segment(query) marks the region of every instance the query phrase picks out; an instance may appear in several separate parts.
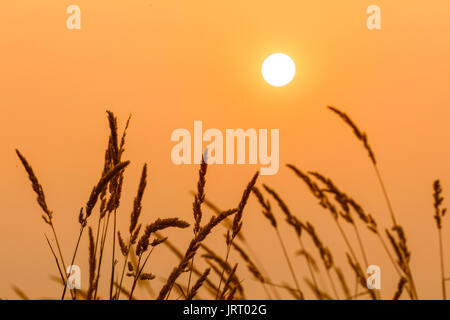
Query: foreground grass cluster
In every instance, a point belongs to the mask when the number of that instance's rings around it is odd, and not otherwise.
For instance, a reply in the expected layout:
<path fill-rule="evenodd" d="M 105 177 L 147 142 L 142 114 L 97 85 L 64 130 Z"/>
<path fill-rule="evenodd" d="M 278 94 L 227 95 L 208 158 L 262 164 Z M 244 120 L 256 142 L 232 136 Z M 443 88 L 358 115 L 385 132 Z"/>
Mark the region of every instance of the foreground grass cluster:
<path fill-rule="evenodd" d="M 345 193 L 329 178 L 317 172 L 305 172 L 291 164 L 286 165 L 306 185 L 321 207 L 329 213 L 345 243 L 348 265 L 355 277 L 349 287 L 341 269 L 334 262 L 333 252 L 325 245 L 313 225 L 292 213 L 286 203 L 275 190 L 264 184 L 257 186 L 259 172 L 255 174 L 243 191 L 240 202 L 233 208 L 224 211 L 219 209 L 205 198 L 206 177 L 208 166 L 203 160 L 200 166 L 197 188 L 193 195 L 193 225 L 177 217 L 156 220 L 147 224 L 141 221 L 142 201 L 147 183 L 147 165 L 144 164 L 130 218 L 129 228 L 124 232 L 117 229 L 117 212 L 120 206 L 124 174 L 130 162 L 122 159 L 129 119 L 122 134 L 119 136 L 117 120 L 112 112 L 107 111 L 110 133 L 105 155 L 104 166 L 98 182 L 93 188 L 89 198 L 78 214 L 79 231 L 74 251 L 69 260 L 63 256 L 53 218 L 53 213 L 47 204 L 43 188 L 29 163 L 18 149 L 16 152 L 27 173 L 39 205 L 43 212 L 42 218 L 52 233 L 53 241 L 46 240 L 54 258 L 62 286 L 59 298 L 66 299 L 136 299 L 135 292 L 138 286 L 153 292 L 148 283 L 156 277 L 145 269 L 155 247 L 166 245 L 179 259 L 158 292 L 153 294 L 156 299 L 223 299 L 228 300 L 248 298 L 237 265 L 229 262 L 230 251 L 236 251 L 253 278 L 260 283 L 268 299 L 280 299 L 279 290 L 287 291 L 293 299 L 351 299 L 368 298 L 376 300 L 381 298 L 379 291 L 367 289 L 367 274 L 368 261 L 361 235 L 361 224 L 379 240 L 398 277 L 397 289 L 392 298 L 396 300 L 402 298 L 419 299 L 410 265 L 411 253 L 408 248 L 405 232 L 397 220 L 376 161 L 375 154 L 370 145 L 366 134 L 362 132 L 347 114 L 333 107 L 328 107 L 350 127 L 367 152 L 376 174 L 390 214 L 392 225 L 388 228 L 379 226 L 373 216 L 365 211 L 355 199 Z M 252 195 L 260 204 L 263 216 L 273 228 L 292 278 L 291 284 L 280 284 L 272 280 L 251 249 L 241 231 L 246 204 Z M 67 282 L 71 272 L 66 268 L 76 263 L 79 244 L 87 233 L 89 252 L 89 285 L 87 290 L 68 289 Z M 305 266 L 304 270 L 294 270 L 273 211 L 272 203 L 276 203 L 286 217 L 283 222 L 288 224 L 297 237 L 299 248 L 298 254 L 304 258 Z M 438 231 L 441 266 L 442 298 L 446 298 L 442 235 L 442 219 L 447 211 L 442 206 L 443 198 L 440 183 L 437 179 L 433 185 L 435 216 Z M 225 236 L 226 255 L 222 256 L 205 244 L 205 239 L 217 229 L 218 224 L 224 224 L 227 229 Z M 180 251 L 162 233 L 169 228 L 183 229 L 192 227 L 192 238 L 186 242 L 187 247 Z M 349 241 L 349 237 L 344 230 L 343 224 L 349 224 L 357 240 L 356 246 Z M 321 272 L 325 273 L 331 292 L 319 285 L 318 277 Z M 216 214 L 206 222 L 203 213 L 206 206 Z M 104 250 L 112 250 L 112 261 L 104 261 Z M 105 281 L 108 291 L 99 293 L 99 281 Z M 209 266 L 204 271 L 198 268 L 200 259 Z M 306 248 L 304 237 L 310 238 L 313 248 Z M 124 277 L 132 278 L 131 287 L 125 287 Z M 320 258 L 322 266 L 313 259 L 313 250 Z M 102 264 L 110 264 L 110 272 L 102 271 Z M 304 294 L 304 285 L 310 289 L 311 297 Z M 299 281 L 300 275 L 305 279 L 304 284 Z M 25 294 L 17 290 L 24 299 Z"/>

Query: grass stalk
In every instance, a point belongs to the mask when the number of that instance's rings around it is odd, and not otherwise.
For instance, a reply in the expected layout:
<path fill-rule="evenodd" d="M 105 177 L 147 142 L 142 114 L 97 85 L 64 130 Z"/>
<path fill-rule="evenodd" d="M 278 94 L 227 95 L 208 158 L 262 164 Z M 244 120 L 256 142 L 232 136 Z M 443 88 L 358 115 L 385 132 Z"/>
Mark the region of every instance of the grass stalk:
<path fill-rule="evenodd" d="M 440 260 L 441 278 L 442 292 L 443 300 L 447 300 L 446 289 L 445 271 L 444 264 L 443 242 L 442 239 L 442 230 L 440 229 L 438 229 L 439 246 Z"/>
<path fill-rule="evenodd" d="M 303 296 L 302 292 L 300 289 L 300 287 L 296 276 L 292 265 L 287 252 L 285 245 L 279 232 L 278 228 L 276 228 L 276 233 L 285 258 L 288 266 L 290 270 L 291 275 L 293 279 L 297 290 L 300 294 L 301 298 Z"/>

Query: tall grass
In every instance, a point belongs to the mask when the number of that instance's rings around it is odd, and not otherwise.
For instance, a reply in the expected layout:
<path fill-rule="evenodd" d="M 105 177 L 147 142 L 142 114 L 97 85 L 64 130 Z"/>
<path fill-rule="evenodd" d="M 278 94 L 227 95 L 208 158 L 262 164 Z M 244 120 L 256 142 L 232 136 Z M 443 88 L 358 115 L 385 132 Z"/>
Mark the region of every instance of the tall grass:
<path fill-rule="evenodd" d="M 109 300 L 136 299 L 143 290 L 156 299 L 219 299 L 229 300 L 246 298 L 246 284 L 255 281 L 262 287 L 267 299 L 277 299 L 289 297 L 296 299 L 386 299 L 380 291 L 368 288 L 366 270 L 369 265 L 369 257 L 362 232 L 368 232 L 376 236 L 399 279 L 392 299 L 419 298 L 410 265 L 411 253 L 407 245 L 406 233 L 398 221 L 373 150 L 368 141 L 368 137 L 346 113 L 334 107 L 327 107 L 353 130 L 355 136 L 362 144 L 375 171 L 392 223 L 390 228 L 381 227 L 373 216 L 356 200 L 341 189 L 330 177 L 315 171 L 304 171 L 293 164 L 286 165 L 290 170 L 303 183 L 336 225 L 338 233 L 342 239 L 348 264 L 344 270 L 337 265 L 334 253 L 319 234 L 316 227 L 301 216 L 290 210 L 286 202 L 275 189 L 265 184 L 257 185 L 259 173 L 255 174 L 244 188 L 239 201 L 226 210 L 220 209 L 206 197 L 206 180 L 208 165 L 204 158 L 200 164 L 196 191 L 193 195 L 193 227 L 191 236 L 184 250 L 178 249 L 163 232 L 170 228 L 181 234 L 191 224 L 178 217 L 162 219 L 157 217 L 151 224 L 141 221 L 145 192 L 148 186 L 149 166 L 143 165 L 126 232 L 117 229 L 121 202 L 121 198 L 126 169 L 130 167 L 130 161 L 122 160 L 125 150 L 126 132 L 130 122 L 129 117 L 119 140 L 118 120 L 111 111 L 107 111 L 109 135 L 106 147 L 103 167 L 99 178 L 85 204 L 80 206 L 78 218 L 79 231 L 75 238 L 74 248 L 69 260 L 64 254 L 55 223 L 58 216 L 48 206 L 43 188 L 29 162 L 18 149 L 16 153 L 26 172 L 42 213 L 42 218 L 49 229 L 55 244 L 44 234 L 55 264 L 61 286 L 61 299 L 66 299 L 66 291 L 70 292 L 70 299 L 98 300 L 101 296 Z M 245 225 L 248 201 L 254 201 L 260 206 L 263 217 L 271 225 L 293 282 L 287 283 L 271 280 L 279 278 L 279 274 L 269 274 L 266 267 L 255 253 L 243 229 Z M 66 268 L 68 260 L 71 266 L 79 260 L 78 253 L 86 227 L 88 231 L 87 237 L 89 273 L 87 290 L 67 290 L 67 282 L 72 270 Z M 440 181 L 436 180 L 433 185 L 434 210 L 438 233 L 442 298 L 446 301 L 446 284 L 442 224 L 446 211 Z M 164 245 L 178 258 L 177 264 L 164 275 L 152 274 L 153 265 L 160 263 L 158 253 Z M 206 244 L 210 234 L 221 232 L 220 225 L 225 229 L 224 244 L 213 249 Z M 296 244 L 287 243 L 280 229 L 282 222 L 288 227 L 296 238 Z M 104 253 L 111 251 L 110 273 L 106 274 L 102 267 Z M 353 274 L 355 281 L 354 293 L 349 286 L 343 273 Z M 301 268 L 296 267 L 292 259 L 295 253 L 305 261 Z M 16 294 L 23 299 L 29 298 L 21 289 L 14 287 Z M 271 200 L 278 205 L 281 219 L 273 208 Z M 106 285 L 106 291 L 99 293 L 101 279 Z M 350 226 L 350 235 L 344 227 L 345 223 Z M 317 255 L 322 263 L 320 267 L 316 261 Z M 326 283 L 321 280 L 324 272 L 326 277 Z M 292 246 L 297 248 L 295 252 L 290 252 Z M 356 238 L 356 244 L 351 241 L 352 237 Z"/>

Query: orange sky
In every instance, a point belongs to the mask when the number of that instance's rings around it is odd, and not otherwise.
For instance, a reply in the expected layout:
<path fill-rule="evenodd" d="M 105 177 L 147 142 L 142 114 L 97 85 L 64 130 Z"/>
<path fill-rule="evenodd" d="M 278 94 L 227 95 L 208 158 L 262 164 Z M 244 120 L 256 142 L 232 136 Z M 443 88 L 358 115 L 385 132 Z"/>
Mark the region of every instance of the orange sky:
<path fill-rule="evenodd" d="M 170 161 L 171 133 L 178 128 L 193 130 L 193 120 L 202 120 L 204 128 L 257 128 L 280 129 L 280 169 L 277 175 L 262 177 L 261 181 L 275 187 L 301 219 L 313 221 L 329 245 L 338 252 L 345 250 L 331 220 L 316 204 L 306 189 L 284 165 L 291 162 L 306 170 L 317 170 L 332 177 L 342 188 L 357 199 L 385 226 L 389 225 L 388 213 L 373 171 L 362 147 L 345 125 L 324 107 L 330 104 L 345 110 L 369 135 L 401 224 L 405 227 L 412 252 L 412 265 L 421 298 L 440 298 L 437 238 L 433 216 L 431 182 L 440 177 L 445 191 L 450 189 L 450 161 L 448 124 L 450 100 L 448 89 L 450 81 L 450 2 L 335 0 L 311 1 L 205 1 L 40 0 L 1 0 L 0 5 L 0 140 L 3 157 L 0 161 L 0 202 L 3 219 L 0 225 L 0 297 L 15 297 L 9 286 L 15 283 L 34 297 L 57 296 L 58 287 L 46 279 L 56 271 L 43 235 L 47 231 L 24 172 L 14 152 L 16 146 L 28 157 L 43 185 L 61 235 L 63 249 L 68 256 L 74 247 L 77 212 L 86 200 L 101 171 L 107 134 L 106 109 L 116 112 L 122 127 L 129 113 L 133 115 L 125 158 L 132 160 L 125 185 L 121 227 L 126 227 L 142 163 L 149 162 L 150 185 L 145 198 L 143 220 L 150 222 L 157 217 L 180 216 L 192 222 L 190 190 L 195 188 L 198 167 L 194 166 L 176 166 Z M 224 165 L 209 167 L 206 194 L 224 208 L 236 206 L 245 185 L 259 166 Z M 291 281 L 275 239 L 264 235 L 272 231 L 252 199 L 246 214 L 244 229 L 269 271 L 280 272 L 279 282 Z M 286 87 L 274 88 L 263 81 L 260 70 L 264 58 L 273 52 L 285 52 L 296 62 L 296 78 Z M 384 278 L 386 297 L 390 297 L 396 284 L 396 278 L 376 239 L 364 232 L 372 263 L 386 268 Z M 372 4 L 381 6 L 382 31 L 371 31 L 366 28 L 366 7 Z M 82 10 L 82 30 L 67 30 L 66 7 L 76 3 Z M 152 264 L 163 277 L 175 261 L 170 253 L 161 248 L 160 259 Z M 183 251 L 192 234 L 189 229 L 181 237 L 173 236 Z M 256 297 L 264 297 L 248 277 Z M 296 242 L 291 241 L 290 252 L 296 250 Z M 337 261 L 346 267 L 342 253 Z"/>

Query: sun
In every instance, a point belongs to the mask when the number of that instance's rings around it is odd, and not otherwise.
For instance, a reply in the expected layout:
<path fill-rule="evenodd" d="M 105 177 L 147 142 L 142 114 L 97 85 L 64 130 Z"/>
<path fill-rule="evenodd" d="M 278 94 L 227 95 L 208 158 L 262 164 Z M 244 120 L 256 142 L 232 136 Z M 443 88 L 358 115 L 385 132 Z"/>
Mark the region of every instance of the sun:
<path fill-rule="evenodd" d="M 296 69 L 294 61 L 287 55 L 282 53 L 275 53 L 268 56 L 264 61 L 262 65 L 262 75 L 266 82 L 273 86 L 278 87 L 284 86 L 290 83 L 293 79 L 295 75 Z"/>

